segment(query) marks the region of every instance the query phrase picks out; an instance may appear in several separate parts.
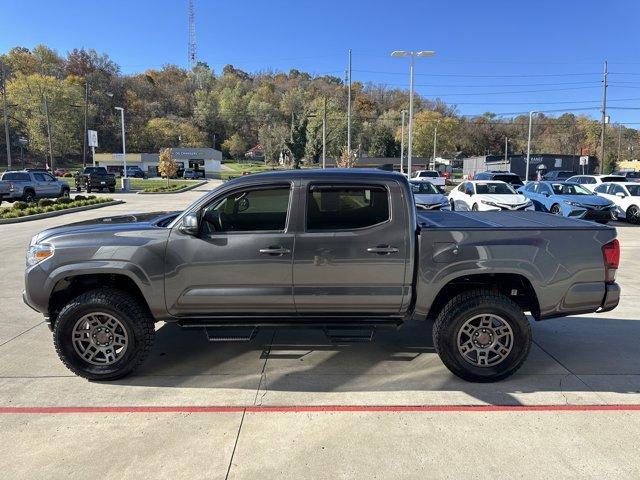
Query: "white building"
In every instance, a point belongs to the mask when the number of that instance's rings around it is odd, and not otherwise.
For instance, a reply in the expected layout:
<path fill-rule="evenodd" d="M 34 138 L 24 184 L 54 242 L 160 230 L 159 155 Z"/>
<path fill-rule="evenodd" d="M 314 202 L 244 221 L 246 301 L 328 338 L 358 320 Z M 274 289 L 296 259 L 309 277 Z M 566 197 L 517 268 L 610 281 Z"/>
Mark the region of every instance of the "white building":
<path fill-rule="evenodd" d="M 218 178 L 221 170 L 222 152 L 211 148 L 171 148 L 173 158 L 179 166 L 178 176 L 182 176 L 182 171 L 186 169 L 193 169 L 204 170 L 206 177 L 213 178 Z M 159 153 L 127 153 L 126 158 L 127 166 L 138 166 L 151 177 L 158 176 Z M 123 167 L 123 161 L 122 154 L 112 153 L 95 153 L 96 165 L 106 167 L 108 171 L 122 173 Z"/>

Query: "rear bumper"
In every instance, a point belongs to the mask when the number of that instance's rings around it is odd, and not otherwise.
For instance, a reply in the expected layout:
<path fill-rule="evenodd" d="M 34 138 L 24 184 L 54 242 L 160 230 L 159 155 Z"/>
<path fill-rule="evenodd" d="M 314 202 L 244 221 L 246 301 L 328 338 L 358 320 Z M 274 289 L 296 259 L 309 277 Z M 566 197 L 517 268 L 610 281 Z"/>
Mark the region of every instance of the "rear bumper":
<path fill-rule="evenodd" d="M 598 312 L 606 312 L 614 309 L 618 305 L 620 298 L 620 287 L 616 282 L 611 284 L 606 284 L 605 293 L 602 305 Z"/>

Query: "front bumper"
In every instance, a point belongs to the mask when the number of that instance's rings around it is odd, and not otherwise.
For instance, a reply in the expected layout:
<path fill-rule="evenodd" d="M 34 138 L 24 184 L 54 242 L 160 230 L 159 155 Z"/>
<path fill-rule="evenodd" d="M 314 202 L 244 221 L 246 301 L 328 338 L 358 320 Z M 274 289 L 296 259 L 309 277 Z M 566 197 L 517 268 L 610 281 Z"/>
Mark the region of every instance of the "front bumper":
<path fill-rule="evenodd" d="M 600 210 L 581 208 L 583 207 L 571 207 L 568 213 L 566 216 L 570 218 L 575 218 L 584 220 L 603 221 L 607 221 L 615 219 L 615 208 L 607 208 Z"/>

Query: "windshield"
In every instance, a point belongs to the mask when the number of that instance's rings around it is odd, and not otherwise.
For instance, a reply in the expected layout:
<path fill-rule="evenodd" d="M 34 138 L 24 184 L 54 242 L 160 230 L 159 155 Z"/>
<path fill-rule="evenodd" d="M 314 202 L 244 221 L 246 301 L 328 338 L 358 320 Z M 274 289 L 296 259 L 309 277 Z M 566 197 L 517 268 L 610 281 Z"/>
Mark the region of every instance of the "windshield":
<path fill-rule="evenodd" d="M 412 192 L 415 194 L 441 194 L 438 190 L 434 185 L 429 182 L 410 182 Z"/>
<path fill-rule="evenodd" d="M 504 195 L 512 195 L 517 193 L 509 184 L 496 182 L 488 182 L 486 183 L 476 183 L 476 193 L 479 194 Z"/>
<path fill-rule="evenodd" d="M 580 185 L 576 184 L 564 183 L 555 183 L 551 185 L 551 186 L 555 195 L 593 195 L 593 193 L 588 190 Z"/>
<path fill-rule="evenodd" d="M 632 185 L 626 185 L 627 190 L 628 190 L 630 195 L 633 196 L 640 196 L 640 184 L 636 184 Z"/>

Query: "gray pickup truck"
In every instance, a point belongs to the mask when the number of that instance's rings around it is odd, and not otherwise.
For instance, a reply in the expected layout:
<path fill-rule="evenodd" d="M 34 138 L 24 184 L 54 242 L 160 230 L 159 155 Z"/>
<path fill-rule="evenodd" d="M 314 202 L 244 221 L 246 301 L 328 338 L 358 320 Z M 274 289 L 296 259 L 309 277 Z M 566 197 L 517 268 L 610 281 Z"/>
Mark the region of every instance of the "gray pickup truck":
<path fill-rule="evenodd" d="M 2 200 L 11 202 L 19 200 L 25 201 L 30 203 L 35 201 L 39 198 L 49 198 L 68 197 L 70 192 L 70 188 L 68 183 L 58 179 L 46 171 L 28 171 L 8 171 L 3 173 L 0 179 L 0 188 Z"/>
<path fill-rule="evenodd" d="M 227 182 L 181 212 L 136 214 L 98 219 L 45 230 L 32 238 L 27 257 L 25 303 L 44 315 L 53 332 L 54 346 L 65 365 L 78 375 L 95 380 L 117 379 L 133 371 L 145 359 L 153 343 L 155 321 L 176 322 L 184 328 L 203 328 L 211 340 L 249 340 L 257 328 L 264 326 L 321 328 L 338 340 L 370 338 L 376 328 L 401 326 L 408 319 L 433 321 L 434 344 L 445 366 L 465 380 L 485 382 L 506 378 L 521 366 L 529 352 L 532 336 L 527 311 L 536 320 L 581 313 L 609 311 L 618 305 L 620 290 L 614 279 L 619 260 L 619 246 L 614 228 L 537 212 L 417 212 L 407 178 L 399 174 L 381 171 L 334 169 L 330 171 L 298 170 L 249 175 Z"/>

